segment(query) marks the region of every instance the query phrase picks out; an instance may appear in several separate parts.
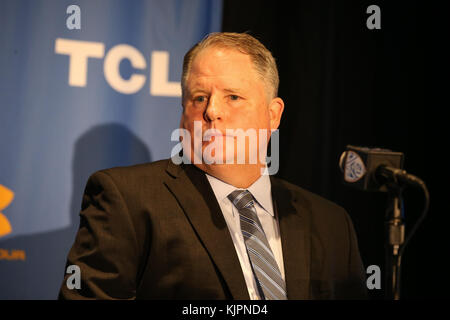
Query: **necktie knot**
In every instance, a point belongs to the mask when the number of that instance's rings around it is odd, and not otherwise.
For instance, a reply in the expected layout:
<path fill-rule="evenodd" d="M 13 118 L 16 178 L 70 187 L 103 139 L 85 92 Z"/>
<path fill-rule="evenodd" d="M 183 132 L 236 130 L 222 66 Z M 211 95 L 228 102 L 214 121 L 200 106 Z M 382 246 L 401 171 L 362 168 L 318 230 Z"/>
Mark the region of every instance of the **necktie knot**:
<path fill-rule="evenodd" d="M 253 197 L 251 193 L 247 190 L 235 190 L 228 195 L 228 199 L 233 203 L 238 210 L 240 210 L 244 208 L 249 207 L 254 204 L 253 203 Z"/>

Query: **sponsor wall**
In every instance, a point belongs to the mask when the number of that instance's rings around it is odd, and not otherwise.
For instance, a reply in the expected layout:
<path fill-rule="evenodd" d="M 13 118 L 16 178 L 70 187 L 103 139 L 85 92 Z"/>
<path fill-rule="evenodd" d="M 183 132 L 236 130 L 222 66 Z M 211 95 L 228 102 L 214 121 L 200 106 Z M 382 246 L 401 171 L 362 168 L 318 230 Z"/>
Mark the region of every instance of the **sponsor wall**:
<path fill-rule="evenodd" d="M 7 0 L 0 2 L 0 299 L 55 299 L 62 282 L 66 256 L 76 233 L 82 194 L 88 177 L 95 171 L 103 168 L 141 163 L 170 157 L 171 150 L 176 143 L 170 140 L 172 131 L 178 127 L 181 113 L 180 80 L 183 54 L 196 42 L 212 31 L 220 31 L 222 2 L 215 0 L 95 1 Z"/>

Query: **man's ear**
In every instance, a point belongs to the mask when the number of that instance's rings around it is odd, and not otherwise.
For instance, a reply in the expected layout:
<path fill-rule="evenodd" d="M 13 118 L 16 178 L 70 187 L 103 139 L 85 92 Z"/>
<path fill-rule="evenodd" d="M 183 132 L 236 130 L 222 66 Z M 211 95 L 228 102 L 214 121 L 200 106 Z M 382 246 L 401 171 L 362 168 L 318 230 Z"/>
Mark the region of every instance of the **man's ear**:
<path fill-rule="evenodd" d="M 280 98 L 279 97 L 272 99 L 272 100 L 269 105 L 270 126 L 272 130 L 277 129 L 278 129 L 281 119 L 282 114 L 284 109 L 284 101 Z"/>
<path fill-rule="evenodd" d="M 184 109 L 180 118 L 179 128 L 184 128 Z"/>

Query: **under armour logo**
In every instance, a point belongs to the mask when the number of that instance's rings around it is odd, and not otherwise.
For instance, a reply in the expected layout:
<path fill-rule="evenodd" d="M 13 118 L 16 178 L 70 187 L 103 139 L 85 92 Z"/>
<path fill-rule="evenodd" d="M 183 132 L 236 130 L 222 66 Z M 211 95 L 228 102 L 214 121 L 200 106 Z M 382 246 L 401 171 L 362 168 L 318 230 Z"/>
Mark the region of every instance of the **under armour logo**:
<path fill-rule="evenodd" d="M 14 193 L 3 185 L 0 185 L 0 237 L 4 236 L 12 232 L 12 228 L 7 218 L 2 212 L 2 210 L 6 208 L 12 201 L 14 197 Z"/>

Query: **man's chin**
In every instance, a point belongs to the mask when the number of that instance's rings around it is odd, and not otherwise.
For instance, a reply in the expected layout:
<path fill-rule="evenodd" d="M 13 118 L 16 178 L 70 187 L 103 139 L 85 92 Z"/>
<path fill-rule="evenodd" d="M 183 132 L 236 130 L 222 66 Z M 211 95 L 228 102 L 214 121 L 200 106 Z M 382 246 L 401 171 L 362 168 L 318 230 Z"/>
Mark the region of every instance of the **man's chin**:
<path fill-rule="evenodd" d="M 201 163 L 193 164 L 199 168 L 205 171 L 214 170 L 212 171 L 219 170 L 232 170 L 249 168 L 254 167 L 262 167 L 263 165 L 259 163 L 254 164 L 244 163 L 233 163 L 217 162 L 219 163 L 214 162 L 210 163 L 203 162 Z"/>

